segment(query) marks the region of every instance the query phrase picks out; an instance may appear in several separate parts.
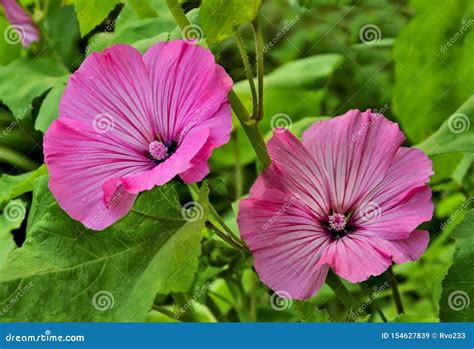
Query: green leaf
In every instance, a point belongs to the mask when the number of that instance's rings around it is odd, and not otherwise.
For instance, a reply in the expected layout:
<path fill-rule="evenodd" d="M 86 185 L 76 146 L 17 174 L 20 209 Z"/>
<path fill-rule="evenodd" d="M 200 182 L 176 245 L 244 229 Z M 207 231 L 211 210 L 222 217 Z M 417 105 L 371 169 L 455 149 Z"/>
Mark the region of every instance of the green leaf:
<path fill-rule="evenodd" d="M 33 108 L 32 101 L 43 94 L 55 85 L 61 79 L 70 74 L 68 70 L 59 62 L 50 58 L 40 56 L 36 57 L 25 57 L 17 60 L 6 66 L 0 68 L 0 81 L 3 81 L 0 85 L 0 100 L 9 107 L 16 118 L 20 120 L 30 114 Z"/>
<path fill-rule="evenodd" d="M 49 206 L 48 213 L 32 226 L 22 247 L 12 252 L 0 272 L 0 300 L 6 304 L 26 285 L 32 285 L 27 296 L 21 298 L 3 318 L 8 321 L 144 321 L 152 307 L 156 293 L 185 292 L 190 287 L 197 269 L 202 232 L 207 214 L 207 186 L 202 190 L 197 205 L 203 209 L 196 220 L 185 220 L 173 183 L 142 193 L 138 198 L 132 210 L 123 219 L 102 232 L 94 232 L 85 229 L 83 225 L 69 218 L 55 202 Z"/>
<path fill-rule="evenodd" d="M 21 199 L 17 199 L 11 201 L 4 207 L 0 216 L 0 267 L 2 266 L 7 258 L 8 254 L 16 248 L 16 245 L 13 239 L 12 231 L 20 227 L 25 217 L 26 209 L 26 205 Z"/>
<path fill-rule="evenodd" d="M 416 147 L 418 147 L 429 155 L 440 154 L 454 152 L 474 152 L 474 94 L 469 99 L 456 110 L 441 126 L 437 131 Z"/>
<path fill-rule="evenodd" d="M 25 193 L 29 192 L 33 190 L 33 183 L 37 178 L 47 174 L 47 170 L 46 165 L 43 165 L 37 169 L 37 170 L 19 175 L 13 175 L 3 174 L 0 178 L 0 207 L 4 205 L 7 202 Z"/>
<path fill-rule="evenodd" d="M 393 322 L 439 322 L 439 319 L 431 317 L 429 317 L 417 314 L 400 314 L 393 319 Z"/>
<path fill-rule="evenodd" d="M 464 220 L 455 228 L 452 236 L 456 239 L 456 249 L 454 254 L 453 263 L 442 283 L 443 290 L 439 305 L 440 305 L 440 317 L 441 321 L 454 321 L 458 322 L 471 321 L 474 317 L 474 306 L 471 304 L 474 300 L 474 273 L 472 273 L 472 261 L 474 257 L 474 210 L 471 210 L 465 214 Z"/>
<path fill-rule="evenodd" d="M 203 0 L 200 9 L 200 21 L 208 44 L 212 44 L 220 42 L 232 36 L 235 30 L 245 23 L 252 21 L 257 14 L 260 7 L 261 0 Z"/>
<path fill-rule="evenodd" d="M 60 100 L 63 93 L 66 87 L 66 83 L 63 81 L 58 81 L 54 87 L 50 90 L 43 101 L 37 117 L 35 123 L 35 129 L 45 133 L 53 121 L 58 117 Z"/>
<path fill-rule="evenodd" d="M 115 6 L 123 1 L 119 0 L 67 0 L 66 2 L 69 4 L 74 4 L 75 9 L 79 23 L 81 36 L 85 36 L 87 34 L 98 25 L 102 23 L 104 20 L 115 7 Z"/>
<path fill-rule="evenodd" d="M 414 19 L 401 31 L 396 40 L 394 48 L 395 75 L 396 81 L 393 94 L 393 110 L 409 139 L 415 142 L 420 142 L 437 129 L 446 118 L 454 112 L 455 108 L 465 101 L 474 89 L 474 67 L 472 63 L 472 48 L 474 44 L 474 32 L 469 24 L 474 14 L 474 3 L 469 0 L 450 1 L 438 0 L 429 1 L 421 0 L 412 0 L 411 3 L 416 12 Z"/>
<path fill-rule="evenodd" d="M 326 309 L 320 309 L 314 304 L 308 301 L 302 302 L 304 301 L 293 301 L 293 309 L 297 316 L 300 321 L 305 322 L 330 322 L 332 321 Z"/>

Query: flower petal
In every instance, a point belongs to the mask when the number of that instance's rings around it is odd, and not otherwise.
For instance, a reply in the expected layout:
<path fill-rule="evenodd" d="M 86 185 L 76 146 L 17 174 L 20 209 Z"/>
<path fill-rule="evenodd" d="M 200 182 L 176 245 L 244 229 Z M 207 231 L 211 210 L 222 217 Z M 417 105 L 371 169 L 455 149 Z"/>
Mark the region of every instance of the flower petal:
<path fill-rule="evenodd" d="M 29 14 L 18 4 L 16 0 L 0 0 L 0 5 L 3 5 L 5 12 L 6 17 L 11 24 L 14 30 L 16 30 L 19 39 L 21 40 L 23 47 L 28 48 L 32 42 L 36 42 L 40 40 L 40 34 L 39 30 L 37 26 Z M 5 35 L 13 35 L 10 33 L 4 32 Z"/>
<path fill-rule="evenodd" d="M 375 240 L 358 233 L 352 233 L 336 240 L 332 241 L 324 251 L 318 263 L 319 266 L 329 264 L 336 274 L 350 282 L 354 283 L 367 280 L 371 276 L 381 275 L 390 265 L 392 261 L 389 254 L 384 251 L 379 249 Z"/>
<path fill-rule="evenodd" d="M 270 188 L 279 188 L 285 192 L 298 194 L 301 199 L 316 213 L 319 218 L 325 218 L 330 209 L 329 204 L 328 184 L 326 179 L 328 176 L 323 173 L 324 169 L 322 169 L 297 138 L 286 130 L 277 130 L 271 139 L 268 143 L 268 150 L 273 163 L 260 175 L 252 187 L 250 193 L 251 198 L 262 198 L 267 197 L 266 191 Z"/>
<path fill-rule="evenodd" d="M 153 107 L 153 113 L 156 117 L 158 130 L 166 142 L 181 137 L 182 133 L 186 133 L 189 128 L 214 116 L 227 101 L 227 94 L 232 85 L 231 80 L 222 68 L 216 64 L 212 53 L 200 46 L 179 40 L 166 43 L 160 43 L 150 48 L 145 54 L 143 58 L 152 83 Z M 227 133 L 227 124 L 222 130 Z"/>
<path fill-rule="evenodd" d="M 395 156 L 404 138 L 396 123 L 391 122 L 379 114 L 373 113 L 369 110 L 363 113 L 357 110 L 351 110 L 345 114 L 332 119 L 318 122 L 304 132 L 302 138 L 303 144 L 313 156 L 316 162 L 320 163 L 326 170 L 331 194 L 330 201 L 331 208 L 343 213 L 351 210 L 361 197 L 382 181 Z"/>
<path fill-rule="evenodd" d="M 380 249 L 384 249 L 385 253 L 389 254 L 394 262 L 400 264 L 412 261 L 419 259 L 421 255 L 425 252 L 429 242 L 429 232 L 427 231 L 415 230 L 410 234 L 408 238 L 399 240 L 390 240 L 378 241 L 377 243 Z"/>
<path fill-rule="evenodd" d="M 73 218 L 82 222 L 86 227 L 97 230 L 102 230 L 124 216 L 128 211 L 134 202 L 136 195 L 121 192 L 118 187 L 107 202 L 103 199 L 102 184 L 112 177 L 119 175 L 125 175 L 131 172 L 146 168 L 147 164 L 133 148 L 121 142 L 115 142 L 106 135 L 102 135 L 91 129 L 89 125 L 85 125 L 80 121 L 63 117 L 54 121 L 45 136 L 44 143 L 45 160 L 47 164 L 49 176 L 49 187 L 61 207 Z"/>
<path fill-rule="evenodd" d="M 313 212 L 302 202 L 298 196 L 276 190 L 268 189 L 266 199 L 254 198 L 241 200 L 238 218 L 238 223 L 242 237 L 252 252 L 255 262 L 255 269 L 263 282 L 278 293 L 288 293 L 293 299 L 307 299 L 316 293 L 324 282 L 328 269 L 326 265 L 316 266 L 324 247 L 328 244 L 329 238 L 323 227 L 319 225 Z"/>
<path fill-rule="evenodd" d="M 148 144 L 155 139 L 156 127 L 153 123 L 154 117 L 151 101 L 151 85 L 140 52 L 128 45 L 113 45 L 102 53 L 96 52 L 87 57 L 80 67 L 70 78 L 60 104 L 60 117 L 66 117 L 80 121 L 99 132 L 106 133 L 131 145 L 145 153 L 148 149 Z"/>

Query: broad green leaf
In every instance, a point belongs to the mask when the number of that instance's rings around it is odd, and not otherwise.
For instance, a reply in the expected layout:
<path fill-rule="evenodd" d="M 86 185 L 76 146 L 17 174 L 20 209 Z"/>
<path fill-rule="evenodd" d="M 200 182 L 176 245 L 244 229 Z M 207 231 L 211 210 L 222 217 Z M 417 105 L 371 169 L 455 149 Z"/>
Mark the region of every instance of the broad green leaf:
<path fill-rule="evenodd" d="M 85 36 L 87 34 L 98 25 L 102 23 L 109 14 L 116 6 L 118 4 L 122 2 L 121 0 L 67 0 L 66 2 L 69 4 L 74 4 L 75 9 L 79 23 L 81 36 Z"/>
<path fill-rule="evenodd" d="M 338 54 L 322 54 L 286 63 L 265 76 L 265 86 L 268 88 L 274 87 L 291 88 L 314 88 L 318 86 L 321 81 L 331 75 L 342 61 L 342 56 Z"/>
<path fill-rule="evenodd" d="M 474 256 L 474 210 L 471 210 L 465 214 L 464 219 L 455 229 L 452 235 L 456 240 L 456 248 L 452 265 L 449 270 L 442 283 L 443 290 L 439 305 L 440 305 L 440 317 L 441 321 L 454 321 L 458 322 L 471 321 L 474 319 L 474 308 L 472 304 L 474 300 L 474 274 L 472 271 L 472 260 Z"/>
<path fill-rule="evenodd" d="M 447 1 L 443 0 L 426 1 L 422 0 L 412 0 L 411 4 L 416 12 L 415 16 L 397 37 L 394 48 L 395 76 L 396 82 L 393 95 L 393 106 L 394 112 L 408 138 L 414 142 L 420 142 L 437 129 L 446 118 L 454 112 L 455 108 L 465 101 L 470 95 L 474 89 L 474 65 L 472 65 L 472 48 L 474 44 L 474 32 L 469 24 L 474 14 L 474 3 L 470 0 Z"/>
<path fill-rule="evenodd" d="M 25 57 L 17 60 L 6 66 L 0 68 L 0 81 L 3 81 L 0 85 L 0 99 L 4 104 L 8 106 L 16 118 L 20 120 L 29 115 L 33 108 L 32 101 L 50 89 L 61 79 L 70 74 L 68 70 L 59 62 L 47 57 L 38 56 L 33 58 Z"/>
<path fill-rule="evenodd" d="M 401 314 L 399 315 L 393 319 L 393 322 L 439 322 L 439 319 L 431 317 L 424 316 L 419 314 Z"/>
<path fill-rule="evenodd" d="M 12 231 L 20 227 L 25 217 L 26 209 L 26 205 L 21 199 L 17 199 L 11 201 L 4 207 L 0 216 L 0 267 L 2 266 L 7 258 L 8 254 L 16 248 L 16 245 L 13 239 Z"/>
<path fill-rule="evenodd" d="M 440 154 L 454 152 L 474 152 L 474 95 L 473 95 L 463 104 L 445 121 L 437 131 L 417 146 L 418 147 L 429 155 Z"/>
<path fill-rule="evenodd" d="M 320 309 L 314 304 L 308 301 L 305 302 L 301 301 L 292 301 L 292 308 L 294 312 L 297 316 L 300 321 L 305 322 L 330 322 L 332 321 L 326 309 Z"/>
<path fill-rule="evenodd" d="M 202 190 L 199 199 L 196 219 L 185 220 L 173 183 L 142 193 L 138 198 L 129 214 L 111 227 L 101 232 L 95 232 L 85 229 L 83 225 L 69 218 L 56 203 L 51 204 L 47 213 L 31 227 L 24 245 L 12 252 L 0 272 L 0 300 L 7 305 L 18 291 L 28 285 L 32 285 L 25 296 L 19 300 L 1 320 L 9 321 L 144 321 L 152 307 L 156 293 L 185 292 L 190 287 L 198 266 L 198 257 L 201 251 L 200 243 L 207 213 L 207 186 Z"/>
<path fill-rule="evenodd" d="M 60 80 L 56 84 L 48 93 L 43 101 L 38 114 L 36 118 L 35 125 L 35 129 L 45 133 L 53 121 L 58 117 L 60 100 L 63 93 L 66 87 L 66 83 Z"/>
<path fill-rule="evenodd" d="M 45 165 L 43 165 L 37 169 L 37 170 L 19 175 L 13 175 L 3 174 L 0 178 L 0 208 L 7 202 L 25 193 L 29 192 L 33 190 L 33 182 L 38 178 L 48 173 Z"/>
<path fill-rule="evenodd" d="M 203 0 L 200 9 L 200 21 L 208 44 L 212 44 L 220 42 L 232 36 L 235 30 L 245 23 L 252 21 L 259 11 L 261 0 Z"/>
<path fill-rule="evenodd" d="M 44 175 L 37 178 L 33 181 L 33 196 L 30 210 L 29 211 L 27 222 L 27 232 L 31 231 L 33 226 L 38 222 L 46 215 L 51 204 L 55 203 L 55 200 L 50 191 L 48 187 L 48 176 Z"/>

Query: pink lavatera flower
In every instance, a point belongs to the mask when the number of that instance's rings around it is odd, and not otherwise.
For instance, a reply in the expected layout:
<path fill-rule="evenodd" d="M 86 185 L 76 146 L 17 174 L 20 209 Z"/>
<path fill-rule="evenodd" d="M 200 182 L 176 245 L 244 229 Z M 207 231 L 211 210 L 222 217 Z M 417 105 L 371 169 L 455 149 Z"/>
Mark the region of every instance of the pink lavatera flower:
<path fill-rule="evenodd" d="M 3 8 L 6 16 L 11 25 L 11 26 L 6 29 L 5 36 L 7 42 L 17 43 L 21 42 L 24 47 L 28 48 L 32 42 L 37 42 L 40 38 L 40 34 L 38 28 L 28 13 L 18 4 L 16 0 L 0 0 L 0 4 Z"/>
<path fill-rule="evenodd" d="M 125 215 L 130 209 L 138 193 L 166 183 L 178 175 L 185 183 L 198 182 L 209 173 L 208 161 L 213 149 L 229 141 L 232 124 L 231 113 L 227 95 L 232 86 L 232 81 L 222 67 L 216 64 L 211 51 L 179 40 L 166 43 L 159 43 L 152 47 L 143 56 L 129 45 L 115 45 L 101 53 L 92 53 L 71 77 L 60 103 L 59 118 L 49 127 L 44 140 L 44 153 L 50 176 L 49 187 L 61 207 L 72 217 L 92 229 L 101 230 L 109 226 Z"/>
<path fill-rule="evenodd" d="M 425 250 L 429 241 L 428 231 L 415 230 L 421 223 L 431 219 L 433 210 L 431 191 L 427 183 L 433 173 L 431 162 L 421 150 L 399 147 L 405 138 L 396 124 L 386 119 L 381 114 L 352 110 L 344 115 L 316 123 L 302 134 L 302 143 L 288 131 L 277 131 L 267 145 L 273 162 L 259 177 L 251 189 L 249 197 L 241 201 L 238 219 L 238 224 L 243 238 L 254 256 L 255 267 L 262 281 L 276 292 L 298 299 L 306 299 L 314 295 L 325 281 L 329 268 L 341 277 L 353 283 L 364 281 L 371 276 L 383 273 L 393 262 L 402 263 L 418 259 Z"/>

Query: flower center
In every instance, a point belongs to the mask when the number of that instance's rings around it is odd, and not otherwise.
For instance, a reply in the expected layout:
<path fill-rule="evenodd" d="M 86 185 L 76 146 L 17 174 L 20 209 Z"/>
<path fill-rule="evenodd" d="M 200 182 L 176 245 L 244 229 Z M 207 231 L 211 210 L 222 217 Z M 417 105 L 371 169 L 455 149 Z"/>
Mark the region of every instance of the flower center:
<path fill-rule="evenodd" d="M 340 213 L 335 213 L 329 216 L 329 225 L 331 229 L 337 232 L 340 232 L 344 230 L 346 226 L 346 216 Z"/>
<path fill-rule="evenodd" d="M 155 140 L 150 143 L 148 149 L 149 149 L 149 153 L 155 160 L 162 161 L 166 159 L 169 155 L 167 146 L 161 142 Z"/>

